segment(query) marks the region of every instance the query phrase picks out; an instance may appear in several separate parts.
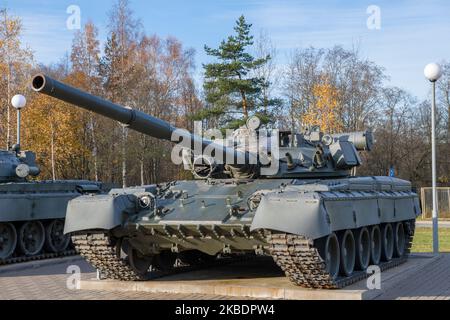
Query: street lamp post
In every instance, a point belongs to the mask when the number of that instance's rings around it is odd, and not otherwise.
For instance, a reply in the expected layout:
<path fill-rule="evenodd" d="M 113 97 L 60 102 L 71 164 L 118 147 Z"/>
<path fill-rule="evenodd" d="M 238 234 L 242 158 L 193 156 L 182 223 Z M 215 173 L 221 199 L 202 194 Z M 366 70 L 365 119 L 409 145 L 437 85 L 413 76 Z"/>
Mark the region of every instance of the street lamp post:
<path fill-rule="evenodd" d="M 441 67 L 436 63 L 430 63 L 425 67 L 424 74 L 427 79 L 432 83 L 432 103 L 431 118 L 432 126 L 431 124 L 432 156 L 432 203 L 433 207 L 432 212 L 433 234 L 433 253 L 439 253 L 438 222 L 438 204 L 437 200 L 436 179 L 437 174 L 436 169 L 436 121 L 435 117 L 436 111 L 436 81 L 441 77 L 442 73 Z"/>
<path fill-rule="evenodd" d="M 21 111 L 25 106 L 26 104 L 26 98 L 22 95 L 16 95 L 12 98 L 11 103 L 13 106 L 17 111 L 17 140 L 16 144 L 17 148 L 20 148 L 21 138 Z"/>

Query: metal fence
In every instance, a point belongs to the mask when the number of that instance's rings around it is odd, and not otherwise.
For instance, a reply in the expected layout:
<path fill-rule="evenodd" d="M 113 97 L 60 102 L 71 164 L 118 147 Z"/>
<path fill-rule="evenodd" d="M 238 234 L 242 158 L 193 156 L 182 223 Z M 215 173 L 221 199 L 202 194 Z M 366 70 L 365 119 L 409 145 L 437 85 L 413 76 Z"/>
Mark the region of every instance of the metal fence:
<path fill-rule="evenodd" d="M 438 187 L 437 190 L 438 208 L 439 218 L 450 218 L 450 187 Z M 421 189 L 421 194 L 422 216 L 424 218 L 432 218 L 432 187 L 426 187 Z"/>

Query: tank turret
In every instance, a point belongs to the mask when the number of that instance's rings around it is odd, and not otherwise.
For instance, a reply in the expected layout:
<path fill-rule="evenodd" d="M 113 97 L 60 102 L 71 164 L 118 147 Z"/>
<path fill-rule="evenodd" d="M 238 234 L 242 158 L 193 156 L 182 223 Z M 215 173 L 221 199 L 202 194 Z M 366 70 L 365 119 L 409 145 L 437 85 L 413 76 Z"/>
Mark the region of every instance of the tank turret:
<path fill-rule="evenodd" d="M 180 157 L 186 168 L 192 170 L 196 178 L 214 178 L 227 177 L 248 179 L 257 177 L 280 178 L 336 177 L 349 175 L 351 169 L 362 164 L 358 151 L 370 150 L 372 146 L 372 136 L 370 131 L 328 135 L 321 132 L 316 128 L 312 128 L 303 132 L 279 131 L 261 129 L 257 118 L 251 118 L 247 121 L 247 125 L 233 132 L 224 139 L 217 139 L 213 141 L 178 128 L 162 120 L 133 109 L 121 106 L 69 86 L 42 74 L 37 74 L 32 81 L 32 87 L 34 91 L 45 94 L 117 121 L 132 129 L 152 137 L 177 143 L 182 147 L 178 149 Z"/>
<path fill-rule="evenodd" d="M 26 106 L 26 100 L 24 96 L 20 95 L 15 95 L 11 101 L 13 106 L 17 111 L 17 140 L 16 144 L 7 150 L 0 150 L 0 183 L 11 182 L 18 182 L 25 181 L 29 177 L 35 177 L 39 175 L 40 171 L 36 163 L 36 158 L 35 153 L 28 151 L 22 151 L 20 148 L 21 113 L 21 110 Z"/>
<path fill-rule="evenodd" d="M 17 182 L 26 181 L 28 177 L 35 177 L 39 175 L 40 171 L 36 164 L 36 158 L 34 153 L 30 151 L 19 151 L 12 149 L 14 150 L 0 150 L 0 183 L 9 182 Z"/>

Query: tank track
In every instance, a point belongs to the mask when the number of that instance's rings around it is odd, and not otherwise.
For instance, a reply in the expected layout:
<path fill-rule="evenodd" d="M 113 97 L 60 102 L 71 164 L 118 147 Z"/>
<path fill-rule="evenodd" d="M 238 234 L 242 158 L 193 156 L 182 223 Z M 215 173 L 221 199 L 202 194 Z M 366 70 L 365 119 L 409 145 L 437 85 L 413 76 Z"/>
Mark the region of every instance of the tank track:
<path fill-rule="evenodd" d="M 32 256 L 24 256 L 9 258 L 4 260 L 0 260 L 0 266 L 26 262 L 40 260 L 50 259 L 54 258 L 61 257 L 76 255 L 76 251 L 74 250 L 67 250 L 62 252 L 56 253 L 43 253 L 38 255 Z"/>
<path fill-rule="evenodd" d="M 273 259 L 291 281 L 297 285 L 308 288 L 323 289 L 336 289 L 344 287 L 359 281 L 370 276 L 364 271 L 355 271 L 350 277 L 340 277 L 333 279 L 326 270 L 326 266 L 324 261 L 319 254 L 318 250 L 314 245 L 314 241 L 305 237 L 301 236 L 283 233 L 268 234 L 269 249 Z M 395 258 L 388 262 L 383 262 L 379 264 L 381 271 L 394 267 L 406 262 L 411 249 L 415 226 L 415 221 L 407 221 L 405 224 L 407 228 L 407 243 L 405 255 L 401 257 Z"/>
<path fill-rule="evenodd" d="M 137 273 L 122 259 L 117 256 L 115 244 L 106 233 L 93 233 L 91 234 L 78 234 L 72 236 L 72 240 L 77 252 L 98 270 L 100 271 L 101 275 L 109 279 L 131 281 L 145 280 L 146 279 Z"/>
<path fill-rule="evenodd" d="M 282 233 L 269 233 L 267 239 L 269 246 L 269 251 L 273 259 L 291 281 L 300 286 L 309 288 L 332 289 L 342 288 L 369 276 L 365 271 L 356 271 L 349 277 L 332 279 L 326 270 L 325 264 L 312 240 L 302 236 Z M 72 241 L 78 253 L 99 270 L 102 277 L 108 279 L 126 281 L 144 281 L 174 274 L 228 264 L 256 258 L 253 256 L 246 255 L 236 258 L 225 258 L 197 266 L 182 266 L 176 267 L 169 271 L 154 271 L 144 276 L 138 273 L 123 259 L 118 257 L 115 242 L 107 233 L 88 233 L 72 235 Z M 415 221 L 405 222 L 408 235 L 406 251 L 405 255 L 387 262 L 380 263 L 379 268 L 383 271 L 406 262 L 412 243 L 414 233 Z"/>
<path fill-rule="evenodd" d="M 126 281 L 141 281 L 154 279 L 183 272 L 196 270 L 248 260 L 257 258 L 257 257 L 245 255 L 238 257 L 231 257 L 216 259 L 216 261 L 210 262 L 197 266 L 178 266 L 168 271 L 155 270 L 144 276 L 136 272 L 126 261 L 118 256 L 114 241 L 107 233 L 90 233 L 88 234 L 78 234 L 72 236 L 72 240 L 77 252 L 96 268 L 100 273 L 101 277 L 106 279 Z"/>

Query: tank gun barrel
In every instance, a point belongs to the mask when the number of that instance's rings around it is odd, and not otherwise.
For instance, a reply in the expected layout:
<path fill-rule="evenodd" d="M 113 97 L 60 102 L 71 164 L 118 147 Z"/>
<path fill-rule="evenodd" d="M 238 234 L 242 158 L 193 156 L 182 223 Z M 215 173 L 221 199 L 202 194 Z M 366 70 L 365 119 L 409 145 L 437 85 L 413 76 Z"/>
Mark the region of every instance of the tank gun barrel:
<path fill-rule="evenodd" d="M 337 134 L 333 134 L 332 137 L 341 141 L 347 141 L 352 143 L 358 151 L 371 151 L 373 147 L 374 142 L 373 141 L 373 136 L 371 131 L 360 131 L 358 132 L 353 132 Z"/>
<path fill-rule="evenodd" d="M 117 121 L 136 131 L 155 138 L 175 142 L 180 142 L 171 140 L 175 130 L 179 138 L 188 140 L 192 146 L 197 144 L 201 144 L 203 149 L 208 147 L 215 150 L 215 154 L 223 153 L 223 159 L 245 159 L 245 163 L 248 163 L 249 156 L 247 152 L 243 152 L 217 144 L 210 140 L 191 134 L 185 130 L 181 130 L 162 120 L 137 110 L 127 108 L 83 91 L 58 81 L 44 74 L 36 74 L 32 80 L 32 89 L 36 92 L 50 96 L 68 103 Z"/>

